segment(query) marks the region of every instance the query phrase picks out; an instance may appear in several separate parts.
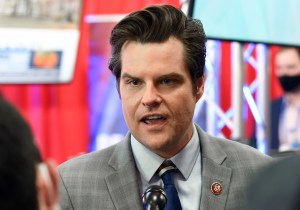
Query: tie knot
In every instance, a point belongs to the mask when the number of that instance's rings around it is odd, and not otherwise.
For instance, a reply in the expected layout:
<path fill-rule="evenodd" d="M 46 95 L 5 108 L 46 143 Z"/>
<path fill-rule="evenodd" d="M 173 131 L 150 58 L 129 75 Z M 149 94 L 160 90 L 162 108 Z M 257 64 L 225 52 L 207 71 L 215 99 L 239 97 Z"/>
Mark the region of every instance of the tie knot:
<path fill-rule="evenodd" d="M 173 172 L 178 169 L 176 167 L 171 160 L 165 160 L 161 165 L 158 170 L 158 173 L 161 178 L 163 181 L 164 185 L 174 185 L 173 181 L 172 172 Z"/>

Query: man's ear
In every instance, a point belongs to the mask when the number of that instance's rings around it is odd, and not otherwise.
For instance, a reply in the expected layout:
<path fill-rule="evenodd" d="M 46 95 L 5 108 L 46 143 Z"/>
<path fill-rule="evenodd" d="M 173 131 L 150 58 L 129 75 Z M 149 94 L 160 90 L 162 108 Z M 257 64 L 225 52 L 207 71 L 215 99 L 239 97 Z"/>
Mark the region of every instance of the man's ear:
<path fill-rule="evenodd" d="M 196 101 L 198 101 L 202 96 L 204 92 L 204 84 L 205 80 L 204 79 L 204 75 L 200 78 L 199 79 L 197 83 L 196 97 Z"/>
<path fill-rule="evenodd" d="M 39 207 L 40 210 L 58 210 L 59 208 L 59 204 L 58 206 L 59 200 L 58 178 L 58 173 L 56 167 L 56 163 L 55 165 L 53 161 L 46 161 L 46 162 L 38 164 L 36 174 L 36 178 L 37 192 Z"/>

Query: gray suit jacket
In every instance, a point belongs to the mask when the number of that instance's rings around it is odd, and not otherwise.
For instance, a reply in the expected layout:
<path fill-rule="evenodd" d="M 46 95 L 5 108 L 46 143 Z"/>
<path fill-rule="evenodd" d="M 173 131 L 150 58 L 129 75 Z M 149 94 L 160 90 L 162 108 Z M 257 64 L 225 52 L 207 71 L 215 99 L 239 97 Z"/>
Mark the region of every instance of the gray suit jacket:
<path fill-rule="evenodd" d="M 117 144 L 104 150 L 83 155 L 68 161 L 59 166 L 60 181 L 61 205 L 62 210 L 67 209 L 76 209 L 80 210 L 87 209 L 95 210 L 97 209 L 106 210 L 110 209 L 127 210 L 143 210 L 141 195 L 139 191 L 139 173 L 136 168 L 130 144 L 130 134 L 128 134 L 124 140 Z M 262 154 L 253 148 L 243 144 L 228 140 L 220 139 L 209 135 L 197 126 L 200 139 L 202 160 L 202 186 L 200 206 L 200 210 L 240 210 L 245 209 L 246 199 L 246 188 L 248 180 L 256 173 L 259 168 L 271 162 L 271 158 Z M 221 183 L 223 190 L 220 195 L 214 195 L 211 191 L 211 185 L 215 182 Z"/>

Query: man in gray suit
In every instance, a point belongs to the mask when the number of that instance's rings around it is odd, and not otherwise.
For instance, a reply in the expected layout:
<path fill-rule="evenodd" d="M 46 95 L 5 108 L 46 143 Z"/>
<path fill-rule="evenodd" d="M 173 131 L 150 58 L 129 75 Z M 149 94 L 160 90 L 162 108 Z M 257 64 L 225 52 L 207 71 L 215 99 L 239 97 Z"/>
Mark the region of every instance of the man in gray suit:
<path fill-rule="evenodd" d="M 158 169 L 165 160 L 172 160 L 173 178 L 179 199 L 179 205 L 180 209 L 231 210 L 240 210 L 245 208 L 246 187 L 248 179 L 252 176 L 262 167 L 270 162 L 271 158 L 248 146 L 232 141 L 213 137 L 204 132 L 200 127 L 194 124 L 192 120 L 196 103 L 202 97 L 204 90 L 204 70 L 206 51 L 206 37 L 201 22 L 188 17 L 178 9 L 168 5 L 162 6 L 153 6 L 131 13 L 117 24 L 112 31 L 110 41 L 112 48 L 112 55 L 109 67 L 116 78 L 118 91 L 122 102 L 123 112 L 129 131 L 124 140 L 117 144 L 101 151 L 80 156 L 63 163 L 59 168 L 61 180 L 61 209 L 132 209 L 139 210 L 143 209 L 142 194 L 149 186 L 156 185 L 164 186 L 158 174 Z"/>

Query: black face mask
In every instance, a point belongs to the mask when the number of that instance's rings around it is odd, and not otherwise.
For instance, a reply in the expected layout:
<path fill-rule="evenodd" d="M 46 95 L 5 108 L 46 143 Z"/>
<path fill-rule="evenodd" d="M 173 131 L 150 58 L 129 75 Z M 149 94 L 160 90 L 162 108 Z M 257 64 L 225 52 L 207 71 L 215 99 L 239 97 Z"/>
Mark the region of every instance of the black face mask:
<path fill-rule="evenodd" d="M 299 75 L 291 76 L 283 76 L 279 77 L 279 81 L 281 85 L 284 90 L 284 91 L 289 92 L 294 92 L 296 90 L 300 87 L 300 73 Z"/>

